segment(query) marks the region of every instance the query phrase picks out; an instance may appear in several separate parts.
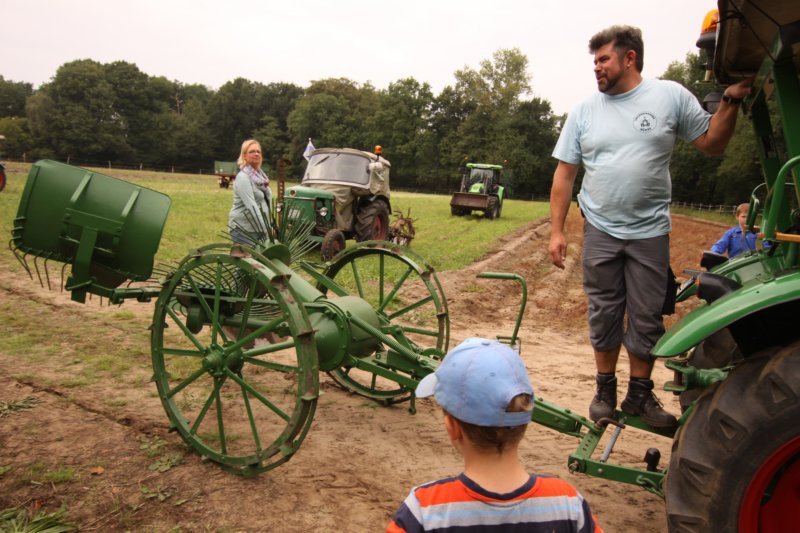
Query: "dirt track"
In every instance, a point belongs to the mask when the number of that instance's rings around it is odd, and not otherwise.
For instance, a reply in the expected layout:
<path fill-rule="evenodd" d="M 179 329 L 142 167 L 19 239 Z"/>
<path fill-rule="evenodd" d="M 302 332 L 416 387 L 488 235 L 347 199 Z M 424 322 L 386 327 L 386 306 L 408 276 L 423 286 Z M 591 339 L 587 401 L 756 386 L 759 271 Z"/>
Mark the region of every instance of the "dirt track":
<path fill-rule="evenodd" d="M 150 305 L 139 304 L 121 319 L 116 309 L 71 303 L 65 295 L 40 289 L 18 268 L 0 280 L 1 306 L 10 317 L 18 306 L 34 307 L 40 324 L 9 325 L 17 334 L 26 327 L 57 327 L 58 321 L 81 321 L 97 343 L 129 343 L 135 356 L 124 384 L 99 374 L 91 387 L 53 385 L 63 366 L 80 363 L 59 358 L 59 337 L 51 338 L 53 356 L 32 363 L 21 353 L 0 353 L 0 402 L 33 397 L 40 403 L 0 418 L 0 469 L 11 467 L 0 478 L 0 509 L 15 506 L 52 510 L 63 504 L 82 531 L 130 530 L 135 531 L 381 531 L 412 485 L 459 472 L 460 461 L 446 440 L 439 409 L 429 400 L 418 402 L 416 416 L 407 413 L 407 403 L 385 408 L 339 389 L 326 374 L 321 377 L 321 395 L 309 436 L 291 462 L 250 480 L 234 476 L 188 451 L 176 434 L 170 432 L 150 377 L 147 330 Z M 570 252 L 564 272 L 551 267 L 546 256 L 549 225 L 541 220 L 502 240 L 488 257 L 463 271 L 438 273 L 447 296 L 452 325 L 451 347 L 467 336 L 511 334 L 521 292 L 515 283 L 474 279 L 482 271 L 518 272 L 528 281 L 528 306 L 520 333 L 522 350 L 537 395 L 584 414 L 593 393 L 593 367 L 586 338 L 585 301 L 580 282 L 580 221 L 574 209 L 569 220 Z M 606 531 L 664 531 L 663 502 L 639 488 L 567 473 L 566 460 L 578 443 L 572 439 L 532 424 L 522 448 L 523 459 L 532 471 L 563 477 L 578 487 L 589 501 Z M 672 239 L 673 270 L 696 268 L 700 253 L 718 237 L 720 227 L 676 217 Z M 668 461 L 670 442 L 625 430 L 611 460 L 639 466 L 645 450 L 653 445 L 662 451 L 662 465 Z M 59 466 L 75 472 L 67 482 L 44 481 L 35 473 Z M 169 458 L 180 458 L 177 464 L 159 473 L 153 466 Z M 657 387 L 671 377 L 660 365 L 656 368 Z M 669 409 L 678 411 L 675 399 L 662 392 L 660 396 Z M 112 399 L 124 399 L 123 408 L 113 408 Z M 620 366 L 622 383 L 627 382 L 624 360 Z M 26 372 L 26 366 L 36 364 L 36 373 Z M 682 303 L 679 315 L 691 305 Z"/>

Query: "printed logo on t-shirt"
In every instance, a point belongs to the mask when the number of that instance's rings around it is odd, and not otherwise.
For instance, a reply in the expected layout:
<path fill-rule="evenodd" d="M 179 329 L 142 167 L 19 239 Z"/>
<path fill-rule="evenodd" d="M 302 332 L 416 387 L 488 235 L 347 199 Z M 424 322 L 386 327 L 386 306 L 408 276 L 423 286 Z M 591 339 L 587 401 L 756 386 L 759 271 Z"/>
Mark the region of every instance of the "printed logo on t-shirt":
<path fill-rule="evenodd" d="M 644 133 L 648 133 L 652 131 L 656 128 L 657 123 L 657 119 L 652 113 L 646 112 L 642 112 L 636 116 L 633 122 L 634 128 L 638 131 Z"/>

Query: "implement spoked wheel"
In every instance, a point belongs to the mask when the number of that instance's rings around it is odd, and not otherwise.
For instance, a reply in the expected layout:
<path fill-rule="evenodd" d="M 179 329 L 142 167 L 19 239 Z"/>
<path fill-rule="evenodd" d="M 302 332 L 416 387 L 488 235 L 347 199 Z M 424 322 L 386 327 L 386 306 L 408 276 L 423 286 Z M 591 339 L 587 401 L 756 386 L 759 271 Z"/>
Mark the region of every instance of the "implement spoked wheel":
<path fill-rule="evenodd" d="M 800 522 L 800 390 L 800 341 L 786 347 L 773 349 L 751 356 L 736 367 L 725 381 L 699 398 L 689 418 L 676 435 L 665 486 L 669 531 L 756 531 L 769 533 L 787 530 Z"/>
<path fill-rule="evenodd" d="M 377 311 L 381 324 L 381 331 L 399 343 L 419 352 L 436 357 L 446 352 L 449 344 L 449 316 L 443 290 L 432 266 L 408 249 L 383 242 L 367 241 L 345 250 L 328 266 L 325 275 L 333 280 L 350 295 L 358 296 L 368 302 Z M 410 399 L 412 390 L 389 380 L 383 379 L 375 372 L 359 368 L 359 358 L 349 356 L 340 367 L 328 373 L 341 386 L 350 391 L 386 404 L 401 402 Z M 402 368 L 395 368 L 396 372 L 403 373 Z M 326 288 L 318 286 L 324 293 Z"/>
<path fill-rule="evenodd" d="M 202 455 L 239 474 L 248 475 L 269 470 L 290 459 L 305 437 L 313 418 L 319 391 L 317 354 L 308 317 L 282 275 L 272 269 L 270 260 L 249 251 L 251 257 L 234 257 L 229 254 L 230 246 L 211 245 L 184 259 L 166 280 L 155 306 L 151 343 L 154 376 L 160 398 L 172 424 L 187 444 Z M 261 337 L 268 337 L 272 343 L 253 343 Z"/>

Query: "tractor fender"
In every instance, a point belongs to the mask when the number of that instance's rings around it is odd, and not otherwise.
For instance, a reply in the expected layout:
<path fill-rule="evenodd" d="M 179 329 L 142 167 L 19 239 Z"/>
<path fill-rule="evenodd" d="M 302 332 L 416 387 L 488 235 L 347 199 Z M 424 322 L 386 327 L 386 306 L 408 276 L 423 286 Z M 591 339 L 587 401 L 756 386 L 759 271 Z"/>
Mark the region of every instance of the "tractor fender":
<path fill-rule="evenodd" d="M 501 206 L 502 204 L 504 199 L 505 193 L 504 195 L 505 187 L 501 186 L 497 186 L 496 194 L 500 203 Z"/>
<path fill-rule="evenodd" d="M 794 271 L 765 282 L 754 280 L 741 288 L 721 298 L 710 305 L 705 305 L 696 309 L 688 314 L 667 331 L 658 341 L 652 351 L 652 356 L 668 358 L 681 355 L 713 334 L 748 316 L 754 315 L 769 308 L 790 302 L 800 300 L 800 272 Z"/>
<path fill-rule="evenodd" d="M 374 194 L 367 196 L 361 196 L 357 198 L 357 201 L 359 209 L 364 205 L 370 204 L 377 200 L 382 200 L 386 204 L 389 211 L 391 214 L 391 204 L 388 196 L 380 194 L 376 195 Z"/>

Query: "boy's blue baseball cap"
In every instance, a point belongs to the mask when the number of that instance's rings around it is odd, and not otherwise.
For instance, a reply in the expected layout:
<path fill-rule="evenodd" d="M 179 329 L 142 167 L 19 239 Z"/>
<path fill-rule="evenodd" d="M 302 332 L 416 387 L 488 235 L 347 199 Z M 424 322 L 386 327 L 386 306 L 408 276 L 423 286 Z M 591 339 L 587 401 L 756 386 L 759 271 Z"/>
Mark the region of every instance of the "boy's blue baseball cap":
<path fill-rule="evenodd" d="M 529 394 L 533 399 L 533 390 L 525 366 L 517 353 L 509 347 L 495 340 L 479 338 L 469 338 L 449 352 L 438 369 L 421 380 L 416 389 L 416 396 L 422 398 L 433 395 L 440 406 L 457 419 L 474 425 L 486 427 L 513 427 L 526 424 L 531 421 L 531 411 L 521 412 L 507 412 L 506 408 L 514 397 L 520 394 Z"/>

